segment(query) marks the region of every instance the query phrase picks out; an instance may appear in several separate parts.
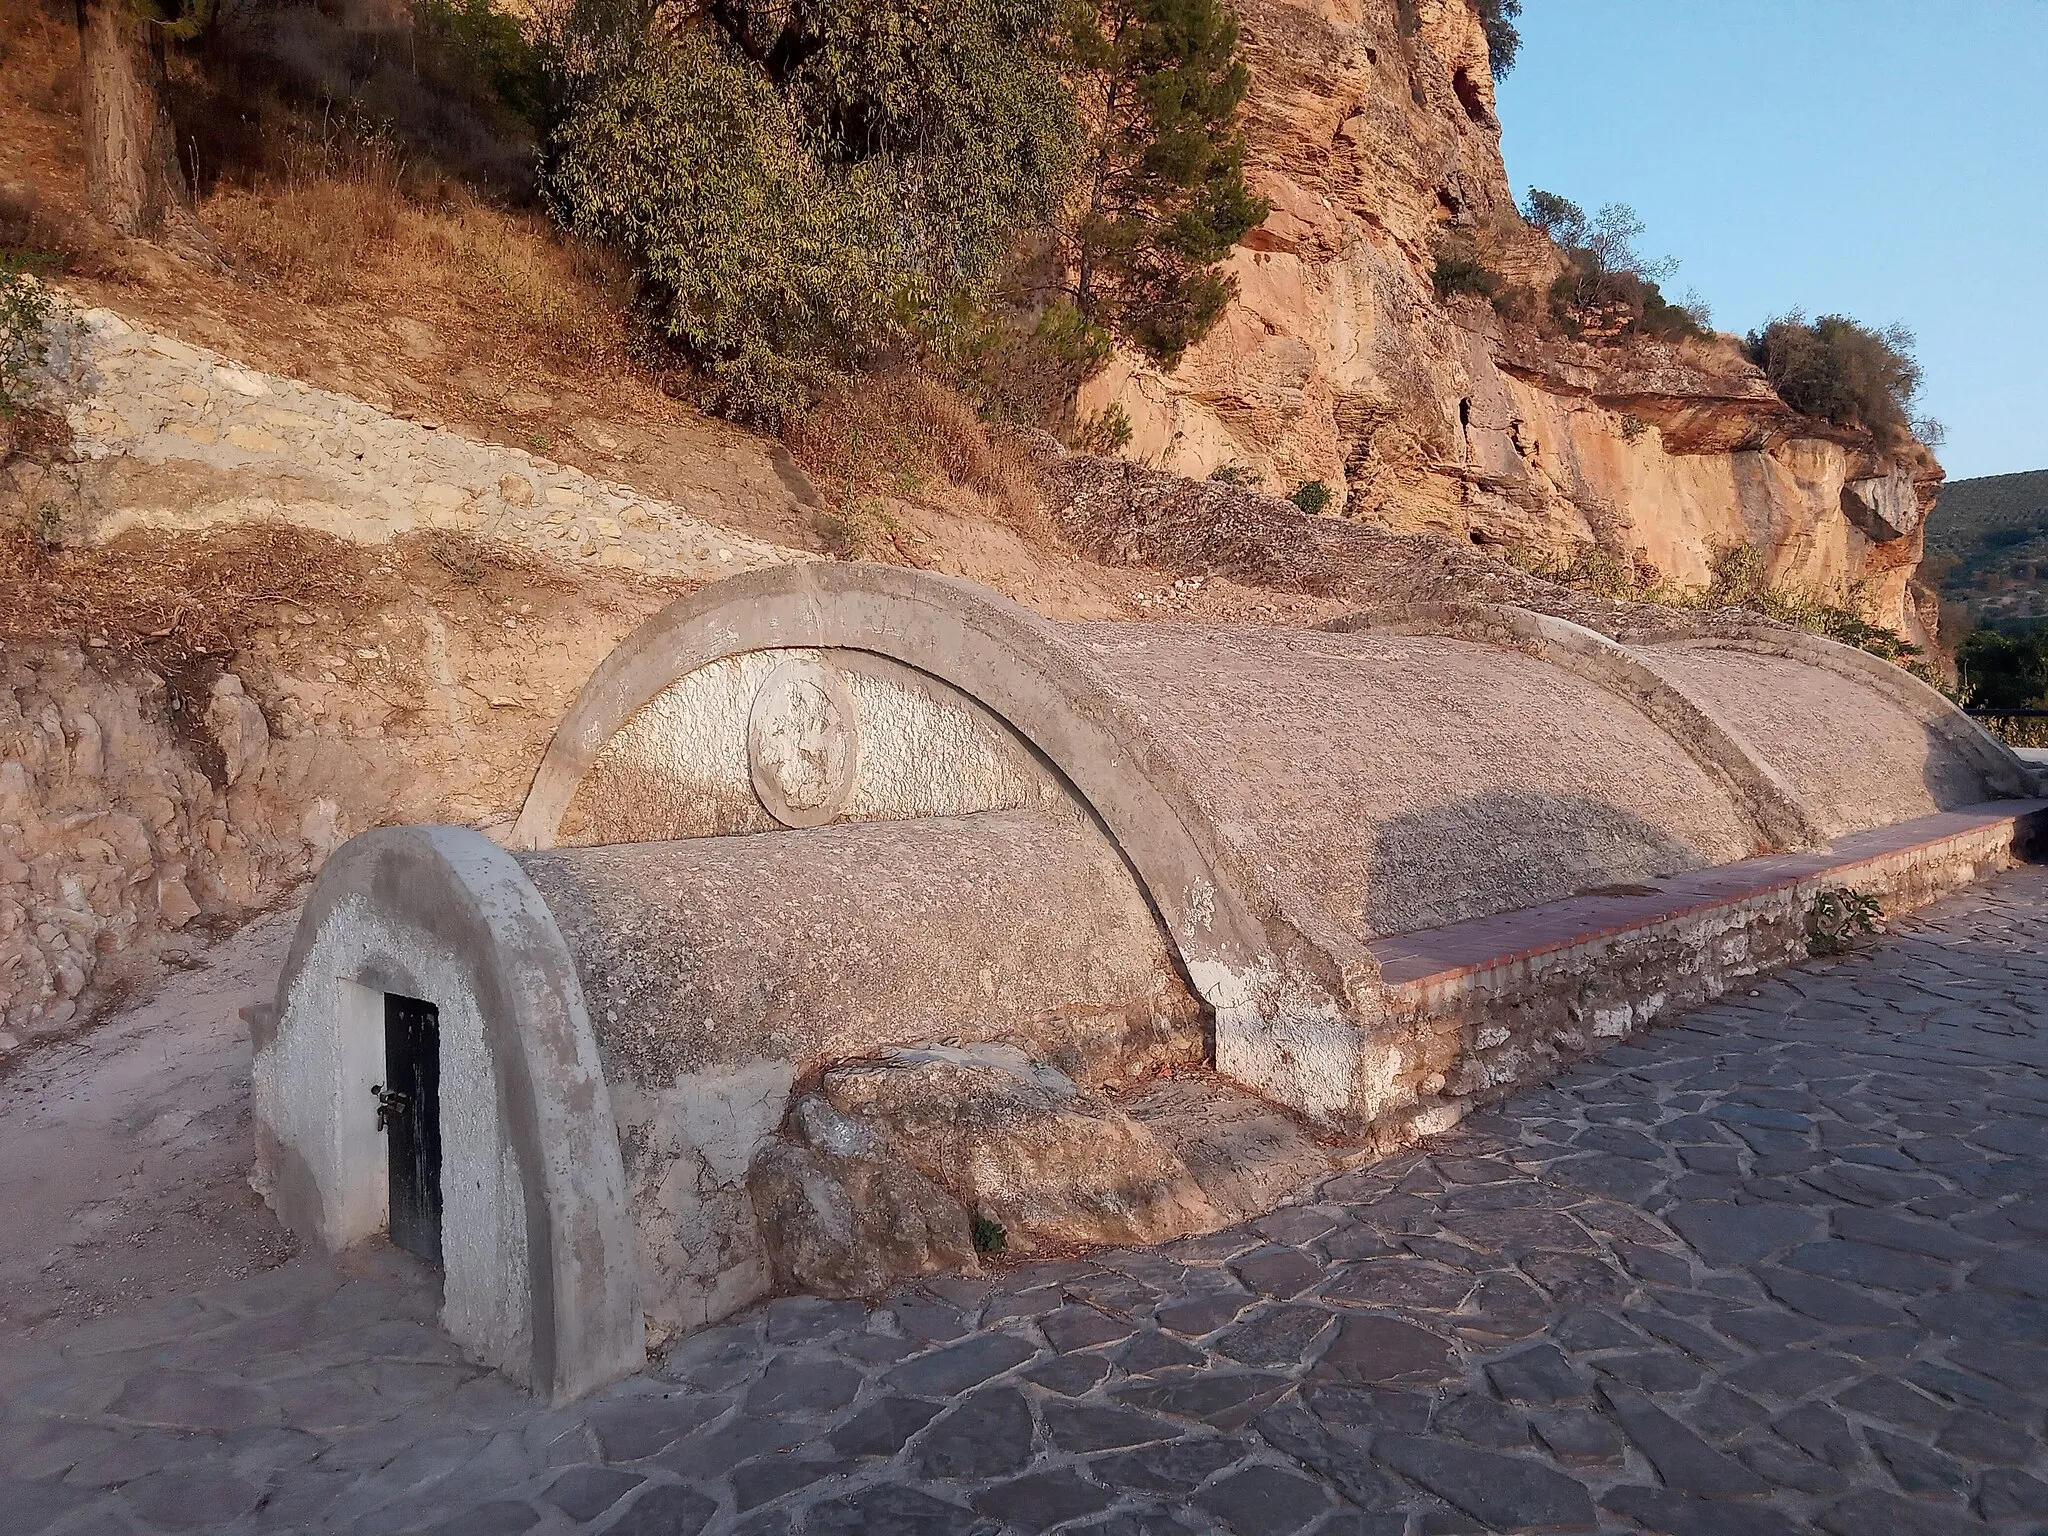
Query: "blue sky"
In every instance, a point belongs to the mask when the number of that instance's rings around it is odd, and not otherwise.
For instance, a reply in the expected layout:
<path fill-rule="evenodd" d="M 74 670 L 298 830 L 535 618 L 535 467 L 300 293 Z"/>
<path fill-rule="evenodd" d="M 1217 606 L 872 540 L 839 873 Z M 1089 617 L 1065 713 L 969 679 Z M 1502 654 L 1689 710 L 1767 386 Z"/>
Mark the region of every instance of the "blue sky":
<path fill-rule="evenodd" d="M 1507 169 L 1519 199 L 1533 183 L 1594 209 L 1610 200 L 1631 204 L 1645 221 L 1644 254 L 1680 258 L 1672 296 L 1694 287 L 1711 303 L 1718 329 L 1740 332 L 1783 310 L 1845 313 L 1877 327 L 1901 320 L 1914 330 L 1926 378 L 1920 409 L 1944 421 L 1949 436 L 1940 456 L 1952 479 L 2048 467 L 2048 0 L 1525 0 L 1522 55 L 1499 89 Z"/>

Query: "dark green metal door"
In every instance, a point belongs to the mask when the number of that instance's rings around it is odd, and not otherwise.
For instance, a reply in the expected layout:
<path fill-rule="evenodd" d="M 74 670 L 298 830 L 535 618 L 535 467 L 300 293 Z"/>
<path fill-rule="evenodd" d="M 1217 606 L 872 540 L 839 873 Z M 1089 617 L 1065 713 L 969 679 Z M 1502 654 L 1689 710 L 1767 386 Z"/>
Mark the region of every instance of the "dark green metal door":
<path fill-rule="evenodd" d="M 386 993 L 385 1013 L 386 1083 L 379 1088 L 379 1118 L 387 1137 L 391 1242 L 437 1265 L 442 1261 L 441 1139 L 438 1106 L 438 1009 L 431 1003 Z"/>

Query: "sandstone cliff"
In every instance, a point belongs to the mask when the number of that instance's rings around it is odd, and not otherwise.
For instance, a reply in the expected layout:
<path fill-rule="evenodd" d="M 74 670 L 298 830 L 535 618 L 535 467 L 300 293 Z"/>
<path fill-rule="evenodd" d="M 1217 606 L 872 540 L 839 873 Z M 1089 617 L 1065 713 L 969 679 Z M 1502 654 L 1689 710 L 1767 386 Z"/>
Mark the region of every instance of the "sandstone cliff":
<path fill-rule="evenodd" d="M 1517 219 L 1503 161 L 1485 40 L 1470 0 L 1237 0 L 1254 84 L 1248 108 L 1249 178 L 1274 211 L 1231 260 L 1241 295 L 1224 323 L 1169 376 L 1122 358 L 1085 392 L 1084 410 L 1120 403 L 1134 426 L 1128 456 L 1195 478 L 1234 463 L 1280 494 L 1317 479 L 1336 493 L 1331 509 L 1392 527 L 1561 555 L 1589 542 L 1687 584 L 1703 584 L 1715 547 L 1742 540 L 1767 550 L 1774 579 L 1845 599 L 1857 583 L 1870 620 L 1925 638 L 1909 585 L 1940 470 L 1923 450 L 1896 464 L 1855 439 L 1794 416 L 1728 340 L 1594 345 L 1541 338 L 1472 296 L 1439 303 L 1429 277 L 1446 226 L 1485 232 L 1501 271 L 1541 292 L 1560 268 L 1557 251 Z"/>

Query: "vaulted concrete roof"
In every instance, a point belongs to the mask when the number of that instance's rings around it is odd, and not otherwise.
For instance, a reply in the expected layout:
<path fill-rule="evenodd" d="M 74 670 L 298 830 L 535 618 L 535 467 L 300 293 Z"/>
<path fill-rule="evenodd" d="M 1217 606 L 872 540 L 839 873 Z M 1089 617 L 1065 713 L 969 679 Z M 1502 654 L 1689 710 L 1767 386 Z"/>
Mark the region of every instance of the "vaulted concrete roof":
<path fill-rule="evenodd" d="M 1257 1018 L 1267 1060 L 1252 1074 L 1330 1081 L 1327 1023 L 1377 1013 L 1376 939 L 1774 852 L 1822 847 L 1831 837 L 2028 788 L 2018 761 L 1932 691 L 1889 664 L 1839 645 L 1767 626 L 1681 642 L 1622 644 L 1558 618 L 1494 604 L 1380 610 L 1318 630 L 1191 622 L 1102 623 L 1049 621 L 972 582 L 889 566 L 823 563 L 738 576 L 680 601 L 648 621 L 594 674 L 545 755 L 514 837 L 526 849 L 554 846 L 579 789 L 612 750 L 661 709 L 743 709 L 746 687 L 689 691 L 709 669 L 755 653 L 801 654 L 855 678 L 873 668 L 927 681 L 997 724 L 1093 817 L 1135 871 L 1196 987 L 1219 1012 L 1219 1059 L 1228 1060 L 1233 1017 Z M 676 740 L 641 753 L 640 782 L 675 771 Z"/>

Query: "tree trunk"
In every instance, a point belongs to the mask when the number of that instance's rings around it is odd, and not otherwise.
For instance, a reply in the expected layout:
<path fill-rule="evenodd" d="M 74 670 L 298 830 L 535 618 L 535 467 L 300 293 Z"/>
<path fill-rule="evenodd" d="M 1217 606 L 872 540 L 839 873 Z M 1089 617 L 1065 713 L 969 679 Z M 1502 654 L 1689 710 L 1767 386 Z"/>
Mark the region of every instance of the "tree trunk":
<path fill-rule="evenodd" d="M 150 239 L 162 234 L 200 235 L 186 183 L 179 169 L 172 126 L 163 98 L 163 43 L 157 27 L 138 18 L 129 0 L 75 0 L 82 48 L 87 196 L 92 209 L 119 234 Z"/>

